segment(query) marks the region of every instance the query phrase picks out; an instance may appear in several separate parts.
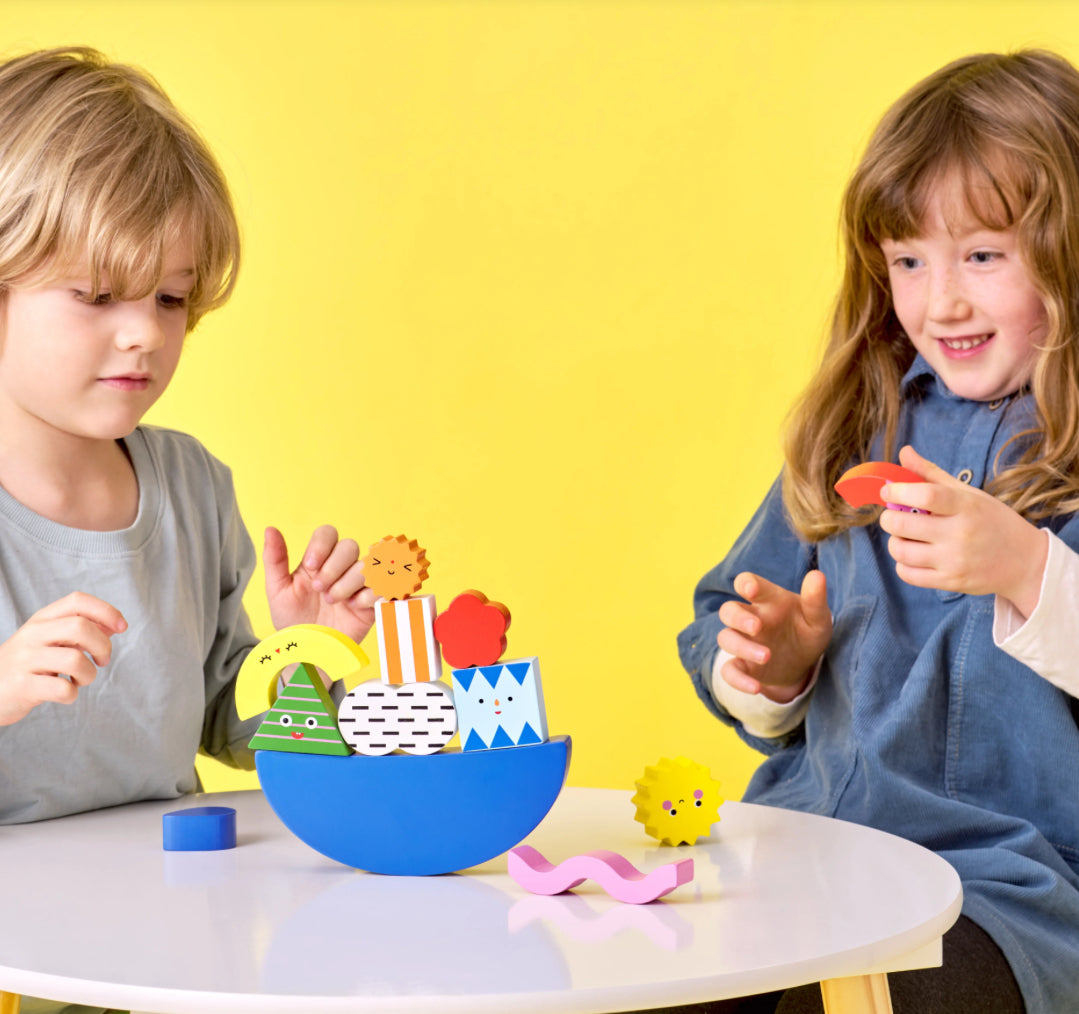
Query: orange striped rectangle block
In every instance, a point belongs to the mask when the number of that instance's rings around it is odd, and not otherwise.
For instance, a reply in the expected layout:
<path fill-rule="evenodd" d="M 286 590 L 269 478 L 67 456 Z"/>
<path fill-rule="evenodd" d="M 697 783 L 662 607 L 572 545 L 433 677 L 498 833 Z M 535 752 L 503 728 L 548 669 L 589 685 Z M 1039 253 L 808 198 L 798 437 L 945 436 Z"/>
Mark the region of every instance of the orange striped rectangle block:
<path fill-rule="evenodd" d="M 440 678 L 442 670 L 441 654 L 433 633 L 433 624 L 436 611 L 434 595 L 423 595 L 399 600 L 378 600 L 375 605 L 376 627 L 382 682 L 390 684 L 436 681 Z"/>

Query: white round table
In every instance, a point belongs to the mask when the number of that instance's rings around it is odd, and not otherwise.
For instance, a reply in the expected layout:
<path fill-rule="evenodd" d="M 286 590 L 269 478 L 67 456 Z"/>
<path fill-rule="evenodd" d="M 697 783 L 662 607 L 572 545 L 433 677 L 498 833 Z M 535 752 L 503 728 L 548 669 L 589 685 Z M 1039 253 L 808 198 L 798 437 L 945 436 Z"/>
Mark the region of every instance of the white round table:
<path fill-rule="evenodd" d="M 546 897 L 528 894 L 507 876 L 504 856 L 462 874 L 423 878 L 379 876 L 348 869 L 309 849 L 282 826 L 259 791 L 212 794 L 118 808 L 35 824 L 0 827 L 3 915 L 0 925 L 0 990 L 102 1006 L 170 1014 L 391 1014 L 626 1011 L 754 993 L 825 979 L 829 1010 L 889 1010 L 884 971 L 939 963 L 940 938 L 959 915 L 962 891 L 950 865 L 917 845 L 855 824 L 727 801 L 709 839 L 696 847 L 659 847 L 634 820 L 629 791 L 568 788 L 528 841 L 553 863 L 597 848 L 622 853 L 642 871 L 692 855 L 696 878 L 659 901 L 641 907 L 615 902 L 592 880 L 568 894 Z M 233 806 L 237 811 L 238 847 L 220 852 L 164 852 L 161 815 L 196 805 Z"/>

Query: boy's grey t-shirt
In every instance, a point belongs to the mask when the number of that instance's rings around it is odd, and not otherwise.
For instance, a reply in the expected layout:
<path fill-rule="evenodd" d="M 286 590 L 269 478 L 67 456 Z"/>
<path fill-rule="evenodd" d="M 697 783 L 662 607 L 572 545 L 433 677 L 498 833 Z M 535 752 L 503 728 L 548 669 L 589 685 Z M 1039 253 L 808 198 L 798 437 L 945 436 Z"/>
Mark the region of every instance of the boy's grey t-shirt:
<path fill-rule="evenodd" d="M 235 679 L 245 655 L 257 641 L 242 605 L 242 596 L 254 567 L 254 548 L 240 518 L 229 470 L 190 435 L 142 426 L 125 440 L 139 484 L 139 515 L 128 530 L 92 533 L 59 525 L 32 513 L 0 488 L 0 642 L 6 639 L 38 609 L 76 590 L 95 595 L 121 610 L 129 629 L 112 637 L 113 656 L 72 705 L 42 704 L 16 724 L 0 727 L 0 824 L 26 822 L 144 799 L 176 797 L 197 788 L 193 760 L 199 748 L 236 766 L 252 768 L 254 759 L 245 745 L 259 723 L 258 716 L 240 723 L 234 706 Z"/>

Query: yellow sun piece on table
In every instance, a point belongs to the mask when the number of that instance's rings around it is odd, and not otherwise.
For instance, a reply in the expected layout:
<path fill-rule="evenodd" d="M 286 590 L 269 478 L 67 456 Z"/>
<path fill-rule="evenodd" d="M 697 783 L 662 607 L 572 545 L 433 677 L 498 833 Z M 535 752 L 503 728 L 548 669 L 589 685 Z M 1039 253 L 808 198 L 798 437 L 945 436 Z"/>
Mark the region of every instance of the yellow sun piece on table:
<path fill-rule="evenodd" d="M 655 765 L 646 767 L 644 776 L 635 783 L 637 790 L 631 801 L 638 806 L 634 818 L 645 825 L 645 831 L 662 843 L 670 845 L 693 844 L 701 837 L 708 837 L 713 823 L 718 820 L 718 809 L 723 800 L 719 791 L 719 782 L 712 778 L 708 768 L 684 757 L 673 759 L 663 758 Z"/>

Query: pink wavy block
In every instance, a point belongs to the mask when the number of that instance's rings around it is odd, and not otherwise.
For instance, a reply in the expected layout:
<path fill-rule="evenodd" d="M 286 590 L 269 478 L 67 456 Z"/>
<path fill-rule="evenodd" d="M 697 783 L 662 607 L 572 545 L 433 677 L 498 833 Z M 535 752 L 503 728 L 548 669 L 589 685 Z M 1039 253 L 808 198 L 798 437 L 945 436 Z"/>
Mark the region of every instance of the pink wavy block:
<path fill-rule="evenodd" d="M 691 881 L 694 875 L 693 860 L 689 858 L 662 865 L 646 874 L 639 871 L 624 856 L 605 850 L 597 850 L 567 859 L 553 867 L 537 849 L 521 844 L 508 852 L 508 873 L 521 887 L 535 894 L 552 895 L 567 891 L 592 878 L 614 899 L 624 903 L 639 904 L 650 902 L 669 893 L 679 886 Z"/>

